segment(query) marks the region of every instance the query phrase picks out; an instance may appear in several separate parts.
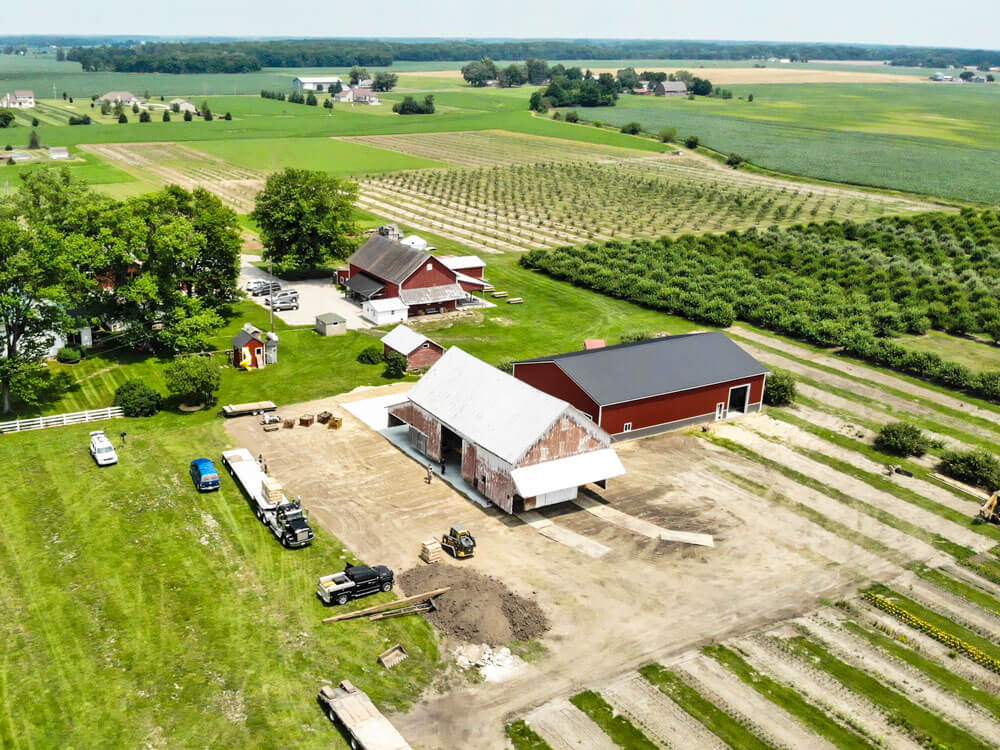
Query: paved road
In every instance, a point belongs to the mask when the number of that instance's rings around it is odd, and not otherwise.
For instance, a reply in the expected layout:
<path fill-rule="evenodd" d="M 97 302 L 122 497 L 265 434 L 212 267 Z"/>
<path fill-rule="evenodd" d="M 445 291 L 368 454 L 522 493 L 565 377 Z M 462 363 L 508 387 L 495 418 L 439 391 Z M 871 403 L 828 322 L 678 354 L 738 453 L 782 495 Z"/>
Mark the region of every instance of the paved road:
<path fill-rule="evenodd" d="M 241 255 L 240 288 L 245 290 L 246 281 L 257 279 L 278 281 L 284 289 L 294 289 L 299 291 L 299 309 L 276 312 L 275 315 L 289 325 L 314 325 L 316 316 L 323 313 L 334 312 L 344 317 L 347 321 L 347 329 L 371 328 L 372 324 L 361 318 L 361 311 L 360 307 L 345 299 L 342 293 L 332 285 L 330 279 L 315 279 L 293 282 L 286 282 L 269 274 L 264 270 L 252 265 L 253 261 L 259 260 L 258 256 Z M 248 298 L 266 308 L 263 297 L 250 297 Z"/>

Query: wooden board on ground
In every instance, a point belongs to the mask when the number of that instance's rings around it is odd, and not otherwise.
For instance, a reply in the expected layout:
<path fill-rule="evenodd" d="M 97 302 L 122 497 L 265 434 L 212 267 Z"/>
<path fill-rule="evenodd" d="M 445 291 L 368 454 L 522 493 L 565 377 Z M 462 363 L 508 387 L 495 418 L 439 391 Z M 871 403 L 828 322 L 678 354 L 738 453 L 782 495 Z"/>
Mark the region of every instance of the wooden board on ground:
<path fill-rule="evenodd" d="M 651 538 L 710 547 L 714 547 L 713 535 L 671 530 L 658 526 L 649 522 L 624 513 L 616 509 L 588 497 L 578 497 L 573 502 L 579 507 L 608 522 L 632 532 Z"/>

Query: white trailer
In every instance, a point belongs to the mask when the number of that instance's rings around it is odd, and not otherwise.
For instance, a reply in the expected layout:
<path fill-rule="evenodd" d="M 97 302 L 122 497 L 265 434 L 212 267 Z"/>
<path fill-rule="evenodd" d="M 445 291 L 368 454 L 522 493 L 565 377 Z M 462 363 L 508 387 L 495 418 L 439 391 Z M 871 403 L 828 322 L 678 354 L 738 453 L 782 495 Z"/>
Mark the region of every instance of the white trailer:
<path fill-rule="evenodd" d="M 352 748 L 363 750 L 412 750 L 412 748 L 386 717 L 376 708 L 367 694 L 345 679 L 337 688 L 323 685 L 318 696 L 318 700 L 330 720 L 345 733 Z"/>
<path fill-rule="evenodd" d="M 308 546 L 312 541 L 315 535 L 308 523 L 308 512 L 302 508 L 299 501 L 290 501 L 275 480 L 267 475 L 259 463 L 247 449 L 239 448 L 222 452 L 222 463 L 250 501 L 258 518 L 284 546 L 291 548 Z"/>

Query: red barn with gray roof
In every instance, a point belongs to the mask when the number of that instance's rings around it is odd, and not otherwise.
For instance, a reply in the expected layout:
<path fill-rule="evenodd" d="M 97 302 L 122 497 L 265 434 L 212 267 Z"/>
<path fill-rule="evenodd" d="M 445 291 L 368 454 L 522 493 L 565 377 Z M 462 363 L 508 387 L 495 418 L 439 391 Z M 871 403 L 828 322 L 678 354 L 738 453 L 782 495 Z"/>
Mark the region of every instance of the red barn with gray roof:
<path fill-rule="evenodd" d="M 665 337 L 639 342 L 537 358 L 515 363 L 513 373 L 515 377 L 575 406 L 615 438 L 637 437 L 695 424 L 728 418 L 760 410 L 768 369 L 720 332 L 711 332 Z"/>

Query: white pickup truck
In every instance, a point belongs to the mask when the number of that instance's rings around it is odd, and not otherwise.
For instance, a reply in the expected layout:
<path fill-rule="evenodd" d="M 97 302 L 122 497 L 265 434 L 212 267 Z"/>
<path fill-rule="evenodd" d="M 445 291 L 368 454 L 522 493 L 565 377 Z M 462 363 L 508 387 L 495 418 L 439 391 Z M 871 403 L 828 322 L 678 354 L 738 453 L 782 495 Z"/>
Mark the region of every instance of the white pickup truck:
<path fill-rule="evenodd" d="M 90 442 L 89 449 L 91 454 L 98 466 L 104 466 L 116 464 L 118 460 L 117 454 L 111 442 L 108 438 L 103 430 L 99 430 L 90 432 Z"/>
<path fill-rule="evenodd" d="M 286 497 L 277 482 L 266 474 L 257 461 L 248 450 L 240 448 L 222 452 L 222 463 L 250 501 L 257 517 L 285 547 L 292 548 L 303 547 L 311 544 L 315 534 L 308 523 L 308 513 L 297 500 L 291 501 Z"/>

